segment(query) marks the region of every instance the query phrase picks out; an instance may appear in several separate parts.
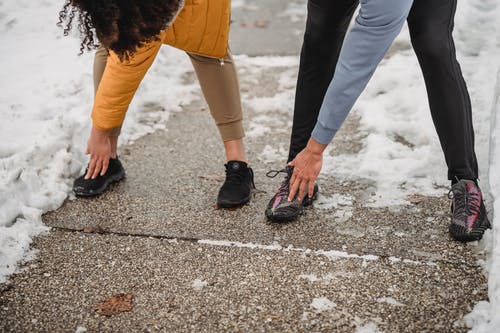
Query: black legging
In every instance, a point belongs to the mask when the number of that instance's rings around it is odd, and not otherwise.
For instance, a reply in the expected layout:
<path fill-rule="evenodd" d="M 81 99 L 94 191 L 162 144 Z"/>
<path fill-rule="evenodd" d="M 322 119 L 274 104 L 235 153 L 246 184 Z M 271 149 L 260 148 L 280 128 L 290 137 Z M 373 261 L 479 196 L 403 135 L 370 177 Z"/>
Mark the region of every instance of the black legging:
<path fill-rule="evenodd" d="M 409 15 L 408 20 L 412 44 L 419 61 L 425 80 L 432 117 L 440 140 L 448 168 L 448 176 L 449 180 L 460 179 L 477 179 L 478 170 L 474 147 L 474 136 L 469 95 L 456 56 L 452 34 L 457 0 L 415 0 Z M 308 14 L 301 55 L 295 102 L 293 124 L 289 154 L 289 162 L 305 147 L 315 125 L 324 96 L 334 73 L 339 54 L 349 23 L 358 4 L 358 0 L 308 0 Z"/>

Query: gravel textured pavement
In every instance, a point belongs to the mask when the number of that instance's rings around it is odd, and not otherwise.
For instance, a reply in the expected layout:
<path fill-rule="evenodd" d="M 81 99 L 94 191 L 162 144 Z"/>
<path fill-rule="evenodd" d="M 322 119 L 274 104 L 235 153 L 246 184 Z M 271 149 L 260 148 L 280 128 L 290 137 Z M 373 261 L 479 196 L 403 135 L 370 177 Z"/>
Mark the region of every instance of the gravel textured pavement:
<path fill-rule="evenodd" d="M 267 170 L 282 168 L 287 161 L 262 155 L 268 145 L 282 151 L 288 147 L 292 110 L 270 113 L 271 122 L 265 127 L 272 135 L 248 135 L 246 143 L 257 189 L 250 203 L 237 210 L 216 209 L 215 198 L 222 183 L 224 158 L 219 136 L 200 94 L 200 98 L 169 118 L 166 130 L 148 135 L 121 149 L 121 156 L 128 177 L 98 199 L 68 199 L 61 208 L 45 215 L 44 222 L 54 228 L 51 232 L 36 239 L 33 246 L 38 252 L 34 260 L 27 262 L 6 284 L 0 284 L 0 332 L 277 332 L 467 332 L 461 319 L 479 301 L 487 298 L 487 282 L 478 263 L 477 244 L 466 245 L 452 241 L 448 235 L 449 203 L 447 198 L 421 197 L 418 203 L 386 208 L 370 208 L 363 204 L 371 192 L 371 183 L 361 179 L 338 179 L 330 176 L 320 178 L 320 190 L 324 196 L 338 195 L 342 200 L 334 207 L 309 207 L 297 222 L 275 225 L 265 219 L 264 209 L 282 179 L 265 177 Z M 276 55 L 298 56 L 303 26 L 304 1 L 267 0 L 263 1 L 234 1 L 232 43 L 233 53 L 255 56 Z M 258 85 L 244 74 L 255 70 L 244 64 L 239 67 L 243 101 L 281 93 L 276 79 L 282 75 L 296 76 L 297 68 L 285 61 L 283 65 L 268 68 L 258 73 Z M 336 139 L 331 154 L 357 153 L 361 146 L 357 118 L 351 115 Z M 96 308 L 106 299 L 119 294 L 133 295 L 132 310 L 106 316 Z M 253 130 L 262 115 L 245 102 L 245 128 Z M 192 72 L 186 80 L 196 80 Z"/>

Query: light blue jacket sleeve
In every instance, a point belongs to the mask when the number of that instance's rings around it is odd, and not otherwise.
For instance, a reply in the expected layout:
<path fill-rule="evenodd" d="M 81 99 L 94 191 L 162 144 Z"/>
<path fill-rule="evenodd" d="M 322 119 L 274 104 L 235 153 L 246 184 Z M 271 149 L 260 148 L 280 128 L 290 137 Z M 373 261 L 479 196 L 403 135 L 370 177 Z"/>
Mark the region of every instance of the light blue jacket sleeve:
<path fill-rule="evenodd" d="M 342 48 L 334 75 L 324 98 L 316 125 L 311 136 L 320 143 L 329 144 L 347 116 L 359 96 L 366 86 L 378 65 L 394 40 L 400 32 L 405 22 L 414 0 L 361 0 L 360 10 L 353 27 L 346 37 Z"/>

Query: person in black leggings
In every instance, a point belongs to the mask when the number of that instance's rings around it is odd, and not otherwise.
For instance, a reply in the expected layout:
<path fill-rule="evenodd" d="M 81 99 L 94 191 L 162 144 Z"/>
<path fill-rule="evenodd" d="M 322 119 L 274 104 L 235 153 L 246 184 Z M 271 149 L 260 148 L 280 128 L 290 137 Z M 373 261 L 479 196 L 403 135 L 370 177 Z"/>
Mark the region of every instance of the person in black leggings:
<path fill-rule="evenodd" d="M 407 18 L 412 44 L 424 76 L 432 118 L 437 131 L 448 168 L 448 177 L 452 182 L 453 217 L 450 226 L 450 233 L 455 239 L 464 241 L 480 239 L 485 229 L 490 226 L 486 213 L 481 192 L 477 184 L 478 168 L 474 147 L 474 131 L 472 121 L 470 98 L 456 56 L 452 34 L 457 0 L 415 0 Z M 358 5 L 358 0 L 309 0 L 306 28 L 301 54 L 288 163 L 294 161 L 299 153 L 306 148 L 317 121 L 319 112 L 326 92 L 332 80 L 344 39 L 354 12 Z M 306 195 L 297 191 L 307 170 L 296 171 L 298 184 L 293 184 L 295 179 L 293 166 L 285 167 L 286 177 L 277 193 L 271 200 L 266 210 L 267 217 L 274 221 L 286 221 L 293 220 L 303 212 L 303 206 L 310 204 L 317 194 L 317 186 Z M 314 181 L 318 174 L 313 175 L 306 178 Z"/>

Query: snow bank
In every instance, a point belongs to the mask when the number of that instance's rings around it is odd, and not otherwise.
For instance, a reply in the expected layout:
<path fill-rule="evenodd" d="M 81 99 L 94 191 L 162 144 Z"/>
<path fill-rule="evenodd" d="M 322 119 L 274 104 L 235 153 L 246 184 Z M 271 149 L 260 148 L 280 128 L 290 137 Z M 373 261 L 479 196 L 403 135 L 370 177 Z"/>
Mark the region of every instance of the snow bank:
<path fill-rule="evenodd" d="M 425 86 L 420 68 L 410 42 L 408 27 L 405 27 L 396 40 L 390 56 L 382 62 L 352 111 L 359 119 L 361 131 L 365 136 L 360 154 L 329 157 L 324 161 L 324 174 L 342 178 L 362 177 L 373 184 L 373 195 L 367 198 L 367 206 L 383 207 L 390 205 L 407 204 L 407 196 L 414 193 L 431 196 L 444 195 L 450 182 L 446 179 L 447 171 L 444 159 L 430 114 Z M 476 136 L 476 151 L 480 165 L 480 178 L 487 180 L 489 133 L 490 102 L 495 80 L 495 71 L 491 72 L 492 59 L 487 59 L 491 54 L 487 49 L 493 35 L 491 26 L 495 19 L 483 6 L 483 1 L 470 0 L 466 2 L 460 2 L 457 12 L 455 33 L 457 53 L 471 95 Z M 482 187 L 487 191 L 487 182 L 481 182 Z M 483 33 L 491 33 L 490 37 L 485 37 Z"/>
<path fill-rule="evenodd" d="M 41 213 L 57 208 L 69 194 L 72 180 L 85 168 L 86 157 L 83 153 L 89 128 L 89 116 L 92 100 L 92 54 L 77 57 L 80 42 L 75 38 L 63 38 L 61 30 L 55 26 L 60 3 L 40 2 L 25 0 L 0 1 L 0 43 L 5 51 L 0 53 L 0 108 L 0 283 L 15 270 L 15 264 L 27 254 L 32 237 L 47 229 L 41 222 Z M 409 43 L 408 31 L 404 30 L 397 40 L 397 52 L 382 63 L 353 111 L 360 121 L 360 128 L 366 136 L 360 154 L 325 157 L 324 174 L 342 178 L 362 177 L 373 183 L 373 196 L 367 199 L 367 205 L 380 206 L 406 203 L 407 194 L 441 195 L 448 184 L 445 165 L 428 109 L 426 93 L 418 63 Z M 457 12 L 455 33 L 458 55 L 471 96 L 476 134 L 476 144 L 483 190 L 488 191 L 488 156 L 490 152 L 489 181 L 495 202 L 488 202 L 488 208 L 500 212 L 500 131 L 499 106 L 500 81 L 497 77 L 500 55 L 500 41 L 494 42 L 493 36 L 500 36 L 500 6 L 497 0 L 468 0 L 460 2 Z M 130 142 L 145 134 L 164 127 L 170 113 L 195 99 L 199 90 L 197 83 L 186 82 L 186 73 L 193 71 L 188 60 L 181 52 L 168 48 L 163 48 L 131 106 L 120 143 Z M 290 68 L 279 75 L 279 88 L 276 96 L 256 97 L 245 101 L 258 115 L 250 126 L 250 137 L 263 135 L 270 129 L 266 126 L 274 122 L 270 109 L 288 114 L 293 107 L 294 87 L 298 57 L 255 57 L 238 56 L 237 60 L 241 74 L 250 77 L 245 80 L 251 82 L 259 71 L 273 67 Z M 500 231 L 496 227 L 484 237 L 493 241 L 485 245 L 490 251 L 488 265 L 490 302 L 481 302 L 466 319 L 475 332 L 500 331 Z M 260 158 L 266 162 L 275 162 L 276 155 L 285 163 L 286 147 L 269 146 Z M 284 15 L 294 17 L 300 14 L 299 7 L 290 6 Z M 345 257 L 345 253 L 318 253 L 332 258 Z M 247 5 L 245 0 L 234 0 L 233 7 L 243 7 Z M 233 246 L 262 248 L 256 245 L 228 243 Z M 328 198 L 322 203 L 328 207 L 337 203 Z M 500 213 L 494 215 L 495 227 L 500 224 Z M 497 118 L 490 130 L 490 115 Z M 267 249 L 283 249 L 278 246 Z"/>
<path fill-rule="evenodd" d="M 319 313 L 330 310 L 336 307 L 336 303 L 332 302 L 328 298 L 324 297 L 318 297 L 313 299 L 310 305 L 317 313 Z"/>
<path fill-rule="evenodd" d="M 60 206 L 70 192 L 72 180 L 82 171 L 87 161 L 84 150 L 90 123 L 89 118 L 93 97 L 92 71 L 93 53 L 78 56 L 79 40 L 74 37 L 63 38 L 61 28 L 55 27 L 62 2 L 40 2 L 25 0 L 0 2 L 0 42 L 3 51 L 0 55 L 0 91 L 0 199 L 0 284 L 15 270 L 16 264 L 27 253 L 32 237 L 48 229 L 41 223 L 41 215 Z M 192 70 L 188 58 L 181 52 L 164 47 L 130 108 L 121 139 L 121 144 L 130 142 L 145 134 L 164 127 L 170 111 L 180 111 L 182 103 L 188 103 L 195 98 L 198 87 L 197 83 L 185 83 L 185 74 Z"/>
<path fill-rule="evenodd" d="M 478 303 L 475 307 L 472 313 L 468 315 L 464 318 L 466 323 L 472 328 L 470 332 L 477 333 L 500 332 L 500 172 L 500 73 L 500 69 L 498 75 L 496 92 L 493 104 L 491 119 L 490 168 L 489 177 L 491 192 L 493 199 L 491 206 L 494 212 L 492 221 L 493 225 L 492 236 L 487 238 L 491 240 L 487 268 L 489 289 L 488 287 L 489 302 L 483 301 Z"/>
<path fill-rule="evenodd" d="M 462 25 L 458 32 L 460 46 L 464 51 L 464 57 L 467 61 L 465 66 L 469 67 L 466 78 L 470 80 L 468 85 L 471 91 L 473 107 L 485 112 L 480 113 L 481 120 L 490 125 L 489 135 L 489 170 L 488 174 L 489 188 L 492 198 L 488 206 L 492 219 L 493 229 L 485 234 L 483 246 L 488 254 L 486 269 L 488 276 L 488 288 L 489 302 L 479 302 L 471 313 L 464 318 L 466 323 L 472 328 L 470 332 L 479 333 L 500 332 L 500 172 L 500 31 L 500 3 L 495 0 L 480 1 L 476 0 L 471 0 L 460 5 L 457 14 L 457 26 Z M 488 157 L 480 160 L 487 161 Z"/>

